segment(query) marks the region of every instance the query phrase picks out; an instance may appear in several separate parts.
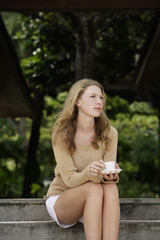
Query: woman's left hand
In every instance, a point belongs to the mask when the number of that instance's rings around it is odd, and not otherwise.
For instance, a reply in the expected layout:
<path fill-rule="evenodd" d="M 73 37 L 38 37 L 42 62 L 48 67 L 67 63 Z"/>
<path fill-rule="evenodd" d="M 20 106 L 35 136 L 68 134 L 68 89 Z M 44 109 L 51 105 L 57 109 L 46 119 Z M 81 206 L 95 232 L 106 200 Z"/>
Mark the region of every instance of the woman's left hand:
<path fill-rule="evenodd" d="M 112 181 L 118 178 L 118 174 L 116 171 L 113 175 L 113 173 L 105 174 L 103 174 L 103 178 L 109 181 Z M 116 163 L 115 166 L 116 169 L 120 169 L 119 165 Z"/>

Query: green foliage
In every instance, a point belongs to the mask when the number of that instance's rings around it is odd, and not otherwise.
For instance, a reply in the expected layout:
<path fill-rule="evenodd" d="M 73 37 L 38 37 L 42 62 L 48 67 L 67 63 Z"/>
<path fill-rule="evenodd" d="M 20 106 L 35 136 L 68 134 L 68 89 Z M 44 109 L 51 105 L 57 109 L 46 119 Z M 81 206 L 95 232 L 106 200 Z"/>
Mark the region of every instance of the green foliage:
<path fill-rule="evenodd" d="M 45 99 L 45 107 L 43 113 L 43 119 L 40 134 L 41 138 L 40 136 L 39 146 L 37 154 L 37 158 L 40 165 L 41 174 L 40 177 L 40 185 L 41 187 L 35 191 L 36 195 L 40 197 L 45 196 L 48 186 L 50 182 L 54 177 L 55 160 L 52 148 L 51 133 L 52 135 L 52 127 L 54 123 L 56 115 L 61 109 L 66 98 L 67 94 L 67 92 L 63 92 L 58 94 L 56 99 L 51 98 L 50 96 L 46 96 Z"/>
<path fill-rule="evenodd" d="M 114 98 L 112 97 L 107 96 L 107 104 L 106 108 L 107 114 L 109 117 L 110 118 L 114 118 L 115 116 L 118 112 L 127 113 L 129 112 L 129 103 L 128 101 L 124 99 L 119 97 L 120 96 L 115 96 Z"/>
<path fill-rule="evenodd" d="M 149 104 L 145 102 L 138 102 L 137 101 L 133 102 L 130 106 L 129 109 L 132 114 L 137 114 L 135 113 L 141 114 L 150 115 L 154 114 L 153 115 L 157 113 L 158 114 L 156 110 L 152 108 L 151 108 Z"/>
<path fill-rule="evenodd" d="M 158 181 L 159 171 L 159 155 L 158 148 L 159 150 L 158 128 L 159 120 L 156 114 L 157 111 L 144 102 L 134 102 L 128 106 L 129 111 L 126 113 L 119 113 L 115 114 L 115 118 L 111 120 L 113 126 L 115 126 L 118 131 L 119 135 L 118 152 L 118 161 L 120 166 L 123 170 L 120 176 L 119 188 L 121 197 L 155 197 L 159 195 L 159 185 Z M 119 101 L 119 102 L 121 106 L 121 101 Z"/>
<path fill-rule="evenodd" d="M 12 197 L 20 197 L 21 195 L 22 190 L 23 172 L 23 168 L 26 156 L 26 144 L 25 139 L 20 132 L 20 119 L 1 118 L 0 121 L 0 194 L 1 198 Z"/>
<path fill-rule="evenodd" d="M 56 96 L 61 89 L 65 89 L 68 84 L 68 79 L 73 79 L 73 66 L 75 55 L 74 47 L 75 43 L 71 30 L 69 26 L 69 20 L 64 19 L 63 14 L 53 13 L 54 12 L 48 13 L 38 12 L 36 13 L 32 13 L 25 15 L 21 15 L 21 29 L 15 34 L 14 38 L 19 44 L 24 46 L 24 55 L 21 61 L 21 65 L 23 72 L 30 87 L 32 92 L 35 87 L 41 88 L 45 91 L 46 95 Z"/>
<path fill-rule="evenodd" d="M 31 194 L 33 195 L 38 192 L 39 189 L 40 191 L 40 187 L 41 188 L 39 184 L 32 184 L 31 189 Z"/>

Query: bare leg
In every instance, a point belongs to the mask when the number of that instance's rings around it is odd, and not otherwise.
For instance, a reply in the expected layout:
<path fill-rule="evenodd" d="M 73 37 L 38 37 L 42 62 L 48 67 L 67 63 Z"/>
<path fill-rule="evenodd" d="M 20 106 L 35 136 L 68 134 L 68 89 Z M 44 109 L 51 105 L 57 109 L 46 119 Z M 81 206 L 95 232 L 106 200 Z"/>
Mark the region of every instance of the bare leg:
<path fill-rule="evenodd" d="M 119 227 L 120 217 L 120 213 L 119 198 L 118 189 L 116 185 L 117 184 L 107 183 L 109 184 L 104 184 L 102 185 L 104 193 L 103 208 L 103 218 L 102 240 L 117 240 L 118 238 Z"/>
<path fill-rule="evenodd" d="M 102 224 L 102 214 L 103 196 L 103 190 L 101 184 L 92 184 L 92 188 L 90 185 L 90 192 L 87 197 L 86 202 L 84 209 L 84 216 L 83 214 L 84 223 L 85 235 L 87 240 L 91 239 L 92 240 L 101 240 Z"/>
<path fill-rule="evenodd" d="M 102 218 L 102 213 L 103 189 L 101 184 L 97 184 L 90 182 L 89 182 L 80 186 L 67 190 L 63 193 L 60 196 L 57 200 L 54 207 L 57 217 L 59 221 L 60 222 L 64 224 L 72 224 L 76 222 L 83 216 L 84 224 L 84 228 L 85 232 L 86 240 L 101 240 Z"/>

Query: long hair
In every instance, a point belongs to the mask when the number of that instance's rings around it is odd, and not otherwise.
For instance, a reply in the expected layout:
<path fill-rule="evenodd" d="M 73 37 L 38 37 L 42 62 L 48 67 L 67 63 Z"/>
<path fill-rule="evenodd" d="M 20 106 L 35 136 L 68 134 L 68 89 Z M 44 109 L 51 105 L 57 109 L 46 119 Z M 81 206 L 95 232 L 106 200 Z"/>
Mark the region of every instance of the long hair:
<path fill-rule="evenodd" d="M 61 144 L 65 144 L 65 145 L 72 155 L 75 150 L 76 150 L 76 146 L 74 142 L 74 138 L 76 131 L 76 123 L 78 111 L 78 109 L 76 105 L 77 100 L 81 97 L 85 90 L 90 86 L 97 86 L 101 89 L 103 97 L 103 108 L 101 113 L 99 117 L 95 118 L 95 135 L 93 141 L 91 142 L 94 148 L 97 149 L 99 148 L 98 143 L 99 140 L 101 140 L 105 143 L 106 147 L 107 147 L 109 143 L 108 132 L 110 128 L 110 124 L 108 119 L 105 113 L 106 99 L 104 90 L 101 84 L 98 82 L 94 80 L 90 79 L 81 79 L 73 84 L 71 88 L 65 101 L 64 106 L 61 112 L 57 115 L 57 119 L 53 127 L 53 136 L 52 134 L 53 146 L 57 141 Z"/>

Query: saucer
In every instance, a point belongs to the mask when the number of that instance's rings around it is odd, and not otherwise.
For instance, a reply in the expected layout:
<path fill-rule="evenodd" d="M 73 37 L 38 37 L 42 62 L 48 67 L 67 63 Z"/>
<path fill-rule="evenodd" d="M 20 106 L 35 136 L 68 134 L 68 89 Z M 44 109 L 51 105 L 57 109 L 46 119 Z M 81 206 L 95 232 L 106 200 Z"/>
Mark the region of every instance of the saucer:
<path fill-rule="evenodd" d="M 108 170 L 105 169 L 101 171 L 102 174 L 106 174 L 113 173 L 114 175 L 115 172 L 119 173 L 123 170 L 122 169 L 118 169 Z"/>

